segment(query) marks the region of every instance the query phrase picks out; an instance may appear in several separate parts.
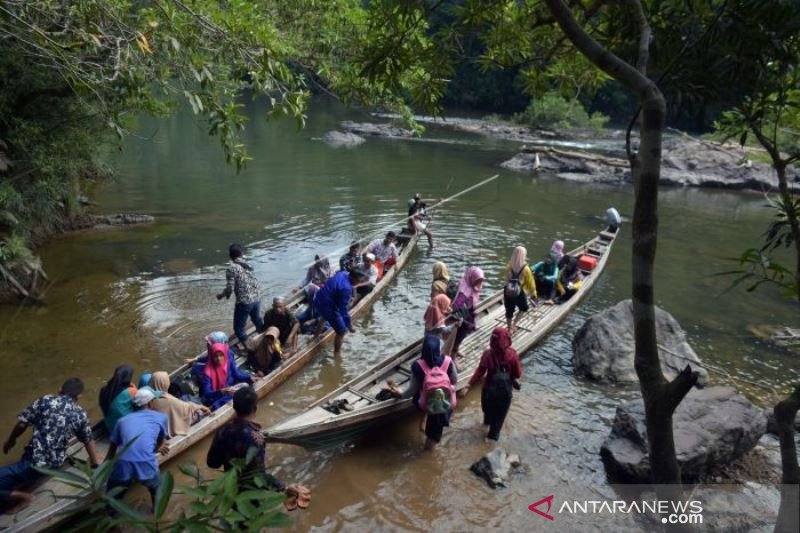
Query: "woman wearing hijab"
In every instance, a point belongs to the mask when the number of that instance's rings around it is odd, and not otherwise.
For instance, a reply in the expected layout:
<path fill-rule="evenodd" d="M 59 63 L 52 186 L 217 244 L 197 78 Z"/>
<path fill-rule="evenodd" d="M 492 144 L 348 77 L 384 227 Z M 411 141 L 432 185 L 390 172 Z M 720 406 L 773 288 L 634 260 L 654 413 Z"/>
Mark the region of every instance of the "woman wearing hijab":
<path fill-rule="evenodd" d="M 322 287 L 325 283 L 332 275 L 331 267 L 328 258 L 324 256 L 316 255 L 314 264 L 308 268 L 305 278 L 299 288 L 303 288 L 310 284 L 313 284 L 318 287 Z"/>
<path fill-rule="evenodd" d="M 559 264 L 560 272 L 557 283 L 557 289 L 558 295 L 557 302 L 562 303 L 570 299 L 575 294 L 582 284 L 582 275 L 578 266 L 578 259 L 574 256 L 564 256 Z"/>
<path fill-rule="evenodd" d="M 433 279 L 432 283 L 439 281 L 444 282 L 446 289 L 445 294 L 452 300 L 457 295 L 458 285 L 454 280 L 451 280 L 448 269 L 445 263 L 441 261 L 436 261 L 433 265 L 432 273 Z"/>
<path fill-rule="evenodd" d="M 211 412 L 209 408 L 199 404 L 184 401 L 168 393 L 170 386 L 170 378 L 166 371 L 157 371 L 152 374 L 150 385 L 154 390 L 161 392 L 161 396 L 154 400 L 153 410 L 163 413 L 168 416 L 168 427 L 169 437 L 187 435 L 191 425 L 205 415 Z"/>
<path fill-rule="evenodd" d="M 558 260 L 552 253 L 545 256 L 544 260 L 535 264 L 532 269 L 535 281 L 537 293 L 544 299 L 546 304 L 553 304 L 556 291 L 556 283 L 559 273 L 558 264 Z"/>
<path fill-rule="evenodd" d="M 561 240 L 556 240 L 551 247 L 550 254 L 553 255 L 557 264 L 561 260 L 564 255 L 564 249 L 565 243 Z"/>
<path fill-rule="evenodd" d="M 408 387 L 401 392 L 392 381 L 386 381 L 394 395 L 399 398 L 413 398 L 414 405 L 421 411 L 427 415 L 424 424 L 424 432 L 426 436 L 425 450 L 432 450 L 441 439 L 444 427 L 448 427 L 456 403 L 455 386 L 458 380 L 457 371 L 451 357 L 441 354 L 441 341 L 437 335 L 426 335 L 423 341 L 421 357 L 411 365 L 411 377 Z M 425 388 L 426 375 L 430 381 L 431 372 L 435 369 L 439 369 L 447 374 L 450 384 L 446 391 L 439 388 L 429 392 L 429 398 L 422 397 Z"/>
<path fill-rule="evenodd" d="M 518 354 L 512 347 L 511 337 L 506 329 L 502 327 L 496 327 L 493 332 L 490 339 L 490 346 L 482 355 L 479 365 L 462 394 L 466 395 L 469 387 L 474 385 L 483 380 L 481 399 L 482 410 L 484 415 L 483 424 L 489 427 L 488 439 L 495 441 L 499 440 L 499 434 L 510 407 L 512 396 L 512 387 L 518 389 L 522 371 Z"/>
<path fill-rule="evenodd" d="M 456 359 L 461 356 L 459 349 L 461 344 L 467 335 L 475 331 L 476 327 L 476 320 L 475 309 L 479 303 L 485 277 L 483 271 L 478 267 L 472 266 L 467 268 L 464 275 L 459 283 L 458 292 L 452 304 L 453 315 L 461 321 L 456 333 L 454 343 L 451 352 Z"/>
<path fill-rule="evenodd" d="M 511 333 L 515 332 L 512 320 L 517 307 L 523 313 L 529 310 L 528 297 L 535 301 L 537 297 L 536 286 L 533 275 L 527 263 L 527 252 L 524 247 L 518 246 L 513 251 L 505 272 L 504 303 L 506 314 L 507 329 Z"/>
<path fill-rule="evenodd" d="M 262 377 L 268 374 L 280 366 L 282 359 L 282 351 L 281 344 L 279 340 L 279 331 L 277 327 L 270 327 L 266 331 L 256 349 L 249 352 L 247 360 L 251 368 L 255 371 L 257 376 Z"/>
<path fill-rule="evenodd" d="M 208 347 L 208 355 L 204 362 L 198 362 L 193 369 L 193 373 L 199 378 L 200 386 L 200 395 L 204 403 L 213 411 L 232 400 L 232 396 L 236 389 L 235 385 L 242 383 L 252 384 L 252 377 L 246 372 L 241 371 L 236 364 L 234 355 L 227 344 L 219 342 L 213 342 L 210 335 L 207 339 Z"/>
<path fill-rule="evenodd" d="M 424 315 L 425 335 L 432 334 L 441 336 L 449 332 L 450 328 L 446 325 L 447 319 L 452 311 L 450 298 L 446 295 L 447 286 L 445 282 L 441 280 L 433 281 L 431 292 L 431 300 Z"/>
<path fill-rule="evenodd" d="M 99 395 L 99 403 L 104 416 L 104 423 L 109 433 L 113 431 L 117 421 L 124 416 L 133 412 L 134 408 L 133 399 L 138 389 L 132 383 L 134 373 L 133 368 L 127 365 L 121 365 L 116 368 L 112 377 L 101 389 Z"/>

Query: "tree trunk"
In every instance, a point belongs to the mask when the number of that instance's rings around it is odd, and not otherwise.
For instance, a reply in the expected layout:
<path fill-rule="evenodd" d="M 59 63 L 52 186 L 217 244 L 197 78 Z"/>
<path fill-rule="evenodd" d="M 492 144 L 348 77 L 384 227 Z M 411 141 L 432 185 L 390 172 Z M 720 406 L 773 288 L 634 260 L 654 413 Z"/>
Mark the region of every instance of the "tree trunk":
<path fill-rule="evenodd" d="M 800 213 L 796 212 L 791 192 L 789 188 L 786 173 L 786 164 L 782 162 L 773 162 L 775 167 L 778 179 L 780 198 L 784 208 L 792 237 L 794 241 L 795 253 L 794 281 L 797 300 L 800 302 L 800 219 Z"/>
<path fill-rule="evenodd" d="M 797 413 L 800 408 L 800 385 L 790 395 L 775 406 L 774 410 L 780 442 L 782 469 L 782 476 L 781 499 L 779 511 L 774 532 L 779 533 L 797 532 L 800 522 L 799 490 L 800 478 L 800 468 L 798 464 L 797 451 L 794 436 L 794 423 Z"/>
<path fill-rule="evenodd" d="M 653 481 L 660 498 L 675 499 L 679 497 L 681 488 L 680 469 L 676 458 L 672 426 L 672 413 L 697 380 L 698 374 L 688 366 L 671 382 L 667 381 L 661 369 L 656 337 L 653 276 L 657 241 L 658 221 L 657 210 L 660 173 L 662 138 L 666 109 L 664 97 L 654 82 L 645 75 L 647 65 L 650 30 L 639 0 L 626 0 L 625 4 L 631 7 L 631 15 L 639 23 L 641 35 L 636 68 L 605 49 L 582 29 L 562 0 L 545 0 L 558 24 L 576 48 L 596 66 L 620 82 L 637 95 L 641 106 L 640 143 L 638 155 L 631 155 L 631 167 L 634 180 L 635 202 L 632 229 L 633 236 L 632 255 L 633 278 L 632 282 L 635 348 L 635 367 L 639 379 L 645 407 L 649 455 Z"/>

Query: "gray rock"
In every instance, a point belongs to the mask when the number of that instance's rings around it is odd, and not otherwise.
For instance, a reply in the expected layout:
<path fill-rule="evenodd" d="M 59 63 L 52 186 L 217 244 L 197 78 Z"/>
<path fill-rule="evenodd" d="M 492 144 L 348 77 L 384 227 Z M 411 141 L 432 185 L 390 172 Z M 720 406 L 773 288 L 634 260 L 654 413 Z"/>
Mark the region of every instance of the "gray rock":
<path fill-rule="evenodd" d="M 138 214 L 112 214 L 110 215 L 93 215 L 90 217 L 95 226 L 121 226 L 152 223 L 156 218 L 150 215 Z"/>
<path fill-rule="evenodd" d="M 677 458 L 681 466 L 683 482 L 699 481 L 715 467 L 729 464 L 753 448 L 766 431 L 766 419 L 762 409 L 757 407 L 731 387 L 710 387 L 703 389 L 693 389 L 680 404 L 673 417 L 673 427 Z M 650 483 L 650 468 L 647 452 L 644 408 L 642 400 L 635 400 L 618 407 L 610 435 L 601 447 L 601 457 L 610 480 L 630 483 Z"/>
<path fill-rule="evenodd" d="M 634 383 L 638 382 L 634 366 L 634 356 L 635 352 L 632 301 L 627 299 L 589 318 L 576 333 L 572 341 L 573 351 L 573 362 L 576 374 L 603 382 Z M 708 383 L 708 372 L 703 368 L 697 355 L 686 340 L 686 334 L 675 319 L 668 313 L 656 307 L 656 320 L 657 338 L 662 369 L 666 377 L 671 380 L 688 364 L 699 373 L 698 385 L 703 386 Z"/>
<path fill-rule="evenodd" d="M 351 132 L 342 132 L 333 130 L 323 134 L 322 141 L 332 146 L 356 146 L 365 142 L 364 138 Z"/>
<path fill-rule="evenodd" d="M 414 133 L 410 130 L 384 123 L 358 123 L 350 121 L 345 121 L 340 124 L 345 131 L 362 136 L 375 136 L 393 138 L 398 138 L 411 137 Z"/>
<path fill-rule="evenodd" d="M 511 473 L 521 466 L 520 458 L 515 454 L 509 454 L 500 448 L 497 448 L 470 466 L 470 470 L 478 476 L 486 480 L 487 484 L 493 489 L 499 487 L 505 487 Z"/>

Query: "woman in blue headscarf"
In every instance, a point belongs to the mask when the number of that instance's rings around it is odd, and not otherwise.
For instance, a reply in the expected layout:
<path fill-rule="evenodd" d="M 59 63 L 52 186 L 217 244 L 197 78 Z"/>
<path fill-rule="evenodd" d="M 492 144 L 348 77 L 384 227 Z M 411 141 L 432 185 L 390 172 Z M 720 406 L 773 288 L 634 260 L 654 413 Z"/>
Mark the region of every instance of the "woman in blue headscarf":
<path fill-rule="evenodd" d="M 414 405 L 426 415 L 423 424 L 426 437 L 425 450 L 432 450 L 441 439 L 444 427 L 449 426 L 449 422 L 456 404 L 455 386 L 458 380 L 457 371 L 455 365 L 450 357 L 441 353 L 442 340 L 437 335 L 429 334 L 424 337 L 420 359 L 414 362 L 411 367 L 412 375 L 408 386 L 404 391 L 400 391 L 392 381 L 387 383 L 397 398 L 413 398 Z"/>

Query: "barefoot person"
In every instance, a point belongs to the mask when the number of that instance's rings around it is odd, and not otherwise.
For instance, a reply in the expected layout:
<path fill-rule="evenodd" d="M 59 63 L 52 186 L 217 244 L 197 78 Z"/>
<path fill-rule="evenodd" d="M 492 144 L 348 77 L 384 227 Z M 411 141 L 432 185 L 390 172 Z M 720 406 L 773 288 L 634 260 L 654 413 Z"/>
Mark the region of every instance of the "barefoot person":
<path fill-rule="evenodd" d="M 535 300 L 537 296 L 536 287 L 533 275 L 527 263 L 527 252 L 524 247 L 519 246 L 514 249 L 505 273 L 504 301 L 507 329 L 511 335 L 514 331 L 514 325 L 512 321 L 515 312 L 518 307 L 521 314 L 529 310 L 528 298 Z"/>
<path fill-rule="evenodd" d="M 322 320 L 318 320 L 316 335 L 320 335 L 326 322 L 333 328 L 336 334 L 334 344 L 334 356 L 340 355 L 343 342 L 346 332 L 354 332 L 349 309 L 351 299 L 353 295 L 353 287 L 369 278 L 363 271 L 356 269 L 349 272 L 345 271 L 339 271 L 317 292 L 314 301 L 318 313 Z"/>
<path fill-rule="evenodd" d="M 84 390 L 84 383 L 78 378 L 69 378 L 62 386 L 58 395 L 46 395 L 36 400 L 18 415 L 18 421 L 3 446 L 3 453 L 7 455 L 28 427 L 32 427 L 33 433 L 20 461 L 0 468 L 0 512 L 15 512 L 31 500 L 31 495 L 25 490 L 42 476 L 34 467 L 43 467 L 51 469 L 59 469 L 65 461 L 70 440 L 74 436 L 84 445 L 92 467 L 97 466 L 98 460 L 92 435 L 92 429 L 87 414 L 77 403 Z"/>
<path fill-rule="evenodd" d="M 248 316 L 255 326 L 257 331 L 263 330 L 263 324 L 260 314 L 260 286 L 252 267 L 245 259 L 242 248 L 239 244 L 232 244 L 229 248 L 229 255 L 231 262 L 226 271 L 226 287 L 221 293 L 217 295 L 217 299 L 230 298 L 231 294 L 235 294 L 236 302 L 234 310 L 233 326 L 234 332 L 240 342 L 244 343 L 248 337 L 246 330 Z"/>

